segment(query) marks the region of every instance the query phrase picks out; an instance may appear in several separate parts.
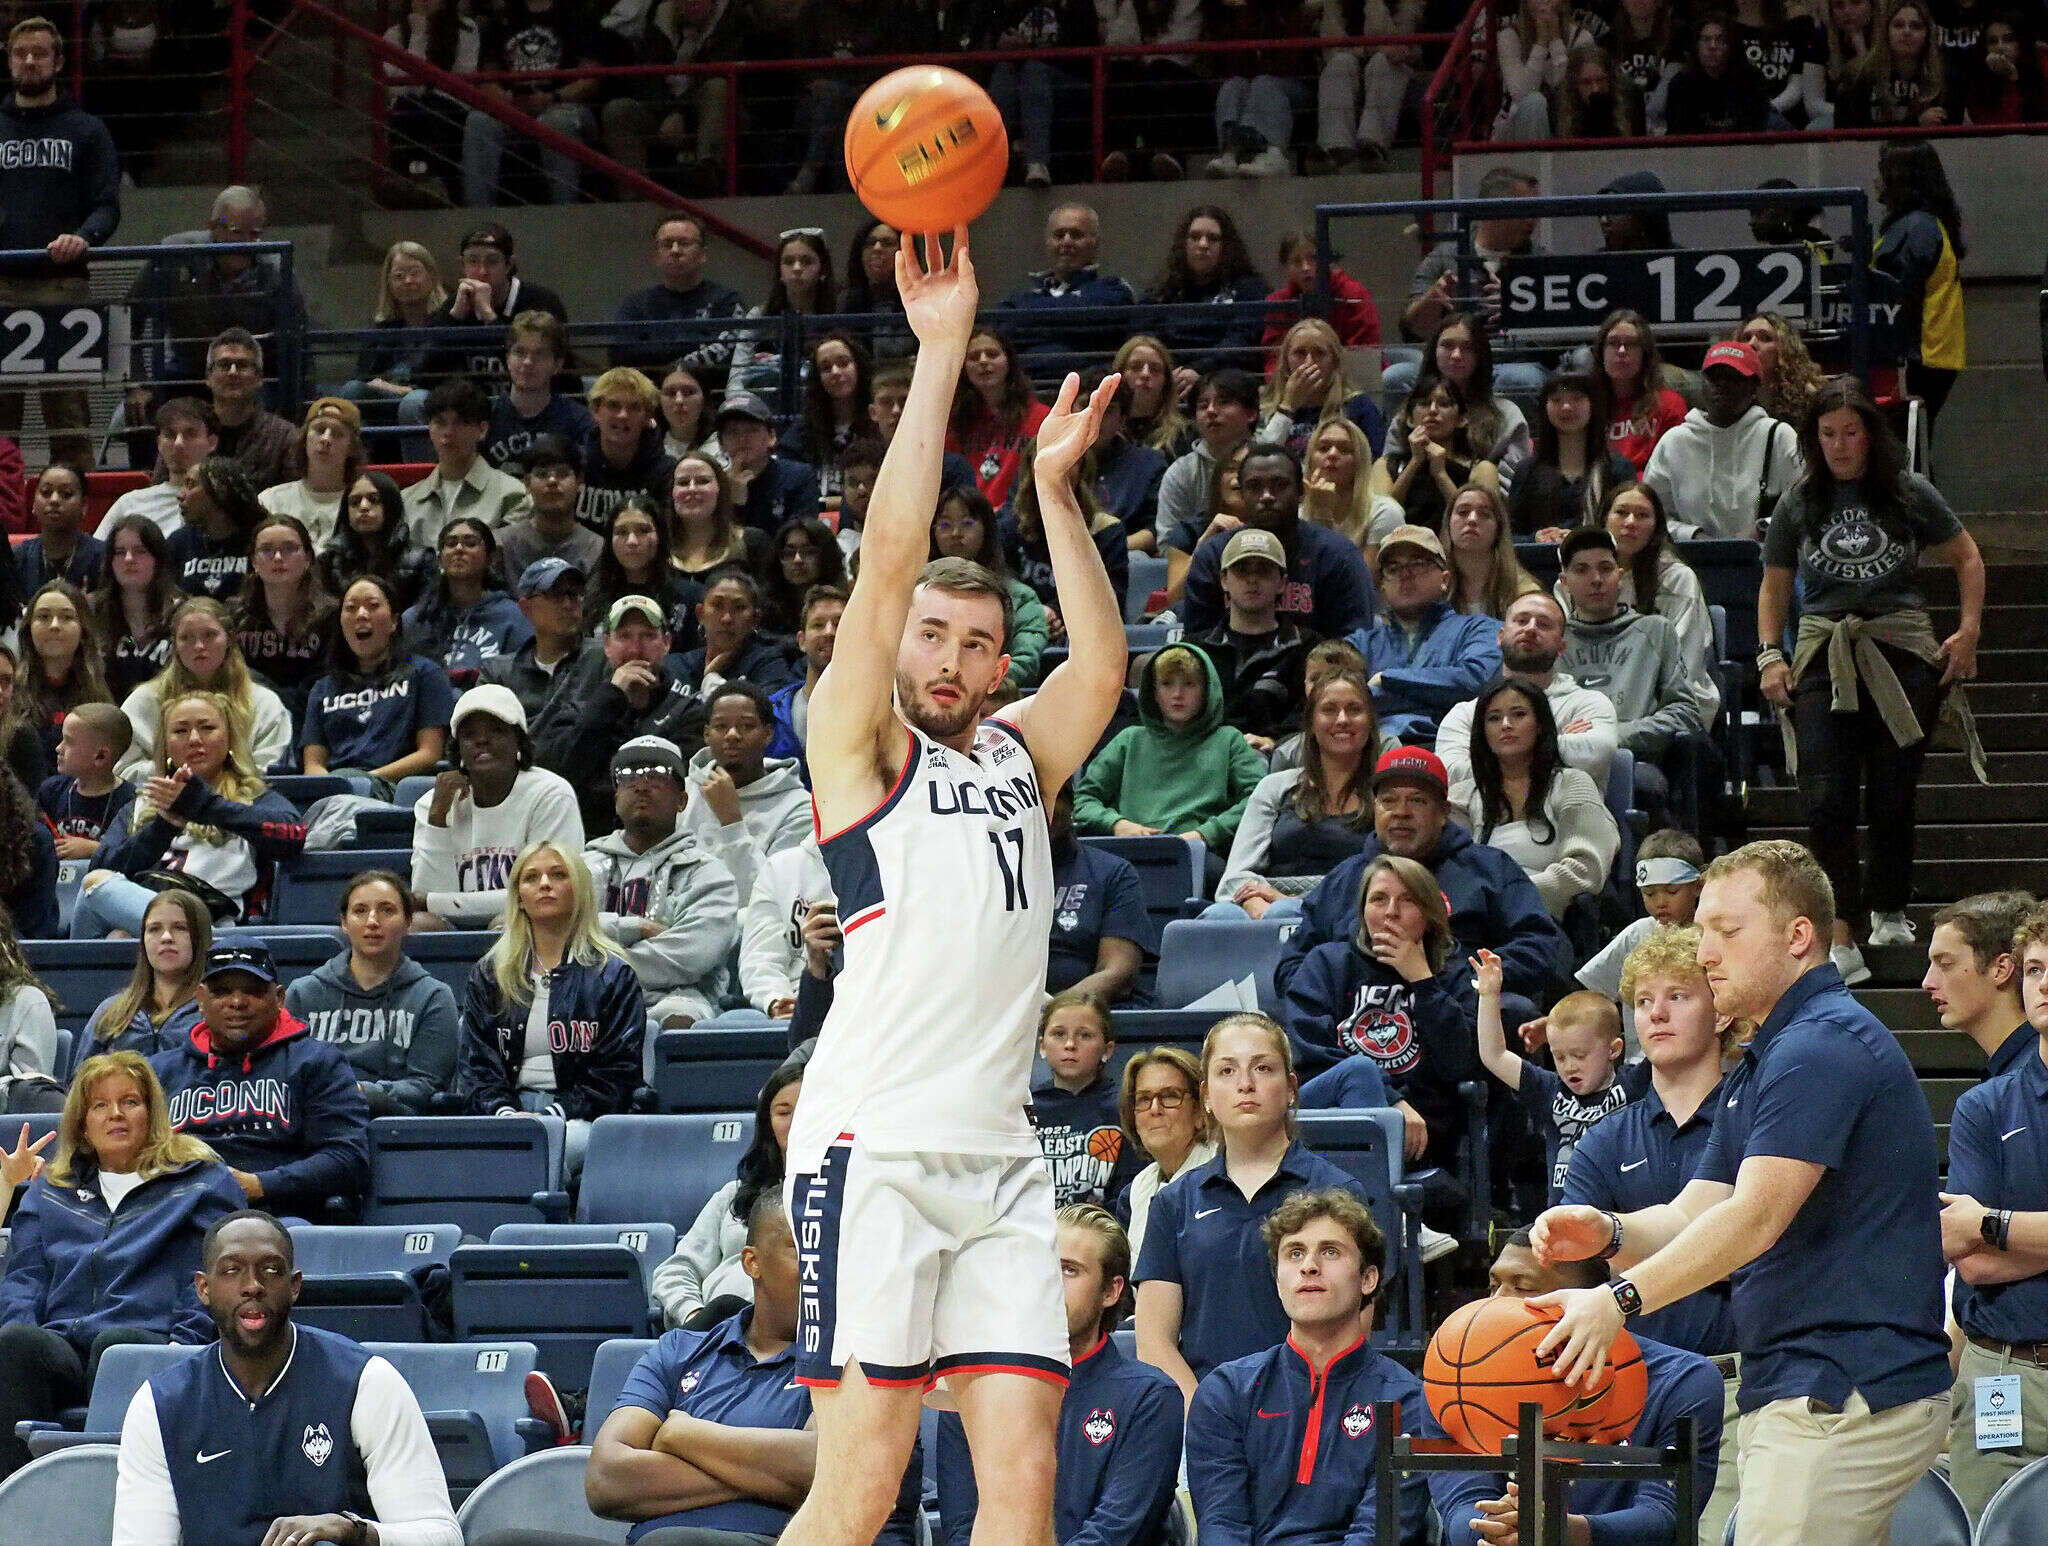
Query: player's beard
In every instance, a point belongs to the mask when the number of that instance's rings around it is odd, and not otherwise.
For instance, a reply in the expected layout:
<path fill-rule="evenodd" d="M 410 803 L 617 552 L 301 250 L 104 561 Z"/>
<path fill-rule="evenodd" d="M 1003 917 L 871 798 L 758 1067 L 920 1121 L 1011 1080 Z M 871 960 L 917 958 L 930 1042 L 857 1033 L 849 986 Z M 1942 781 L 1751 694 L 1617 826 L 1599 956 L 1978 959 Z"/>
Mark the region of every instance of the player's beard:
<path fill-rule="evenodd" d="M 986 700 L 986 695 L 975 696 L 969 693 L 964 684 L 952 683 L 963 694 L 958 705 L 948 708 L 924 696 L 910 677 L 899 670 L 896 686 L 897 698 L 906 721 L 928 737 L 939 740 L 959 735 L 977 723 Z"/>

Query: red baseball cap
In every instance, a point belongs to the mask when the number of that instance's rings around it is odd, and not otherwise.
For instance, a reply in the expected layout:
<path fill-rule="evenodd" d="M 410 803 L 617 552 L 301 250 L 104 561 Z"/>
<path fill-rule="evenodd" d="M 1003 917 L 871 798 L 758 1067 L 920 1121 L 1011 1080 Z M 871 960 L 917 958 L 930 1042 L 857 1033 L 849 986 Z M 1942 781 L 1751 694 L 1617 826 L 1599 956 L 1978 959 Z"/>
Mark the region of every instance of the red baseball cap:
<path fill-rule="evenodd" d="M 1430 749 L 1418 746 L 1400 746 L 1387 751 L 1377 762 L 1371 786 L 1375 792 L 1386 783 L 1397 781 L 1412 782 L 1432 789 L 1441 796 L 1448 796 L 1448 775 L 1443 761 Z"/>
<path fill-rule="evenodd" d="M 1707 350 L 1702 365 L 1702 372 L 1717 365 L 1730 368 L 1747 377 L 1754 379 L 1761 377 L 1761 361 L 1752 347 L 1740 342 L 1716 343 Z"/>

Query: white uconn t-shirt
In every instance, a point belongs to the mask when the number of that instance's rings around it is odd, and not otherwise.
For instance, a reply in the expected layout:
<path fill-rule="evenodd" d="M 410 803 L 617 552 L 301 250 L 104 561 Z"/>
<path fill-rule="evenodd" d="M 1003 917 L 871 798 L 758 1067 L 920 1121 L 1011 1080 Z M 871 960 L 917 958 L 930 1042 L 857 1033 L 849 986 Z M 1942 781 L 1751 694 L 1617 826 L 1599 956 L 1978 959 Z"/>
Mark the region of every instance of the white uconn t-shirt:
<path fill-rule="evenodd" d="M 970 758 L 912 729 L 908 761 L 889 796 L 869 817 L 820 843 L 845 934 L 845 962 L 815 1055 L 807 1067 L 790 1141 L 790 1169 L 814 1170 L 831 1142 L 852 1133 L 870 1150 L 1029 1156 L 1039 1151 L 1027 1111 L 1034 1032 L 1043 995 L 1053 887 L 1047 816 L 1032 758 L 1013 726 L 995 718 L 982 723 Z"/>

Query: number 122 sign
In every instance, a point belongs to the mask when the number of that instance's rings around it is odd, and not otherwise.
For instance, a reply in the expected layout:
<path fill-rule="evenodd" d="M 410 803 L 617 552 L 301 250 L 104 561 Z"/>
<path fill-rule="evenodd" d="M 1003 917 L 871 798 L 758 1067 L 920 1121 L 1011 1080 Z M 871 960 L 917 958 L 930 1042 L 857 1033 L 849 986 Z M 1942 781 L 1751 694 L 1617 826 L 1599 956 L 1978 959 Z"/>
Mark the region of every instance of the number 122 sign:
<path fill-rule="evenodd" d="M 1518 256 L 1504 261 L 1501 274 L 1502 326 L 1509 330 L 1563 328 L 1590 331 L 1615 309 L 1635 309 L 1654 326 L 1720 330 L 1758 311 L 1773 311 L 1795 321 L 1808 316 L 1816 286 L 1812 253 L 1804 247 L 1757 247 L 1710 251 L 1625 252 Z"/>
<path fill-rule="evenodd" d="M 125 358 L 125 336 L 126 308 L 78 304 L 67 306 L 21 306 L 0 308 L 0 382 L 61 382 L 98 383 L 109 378 L 112 361 Z"/>

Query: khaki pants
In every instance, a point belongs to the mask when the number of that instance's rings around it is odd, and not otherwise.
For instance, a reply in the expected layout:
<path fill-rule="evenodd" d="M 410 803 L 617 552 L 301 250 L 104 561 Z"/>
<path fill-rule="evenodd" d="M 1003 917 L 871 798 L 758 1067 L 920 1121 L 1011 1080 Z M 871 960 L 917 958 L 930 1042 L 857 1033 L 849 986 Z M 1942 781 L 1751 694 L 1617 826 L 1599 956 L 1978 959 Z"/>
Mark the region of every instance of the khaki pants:
<path fill-rule="evenodd" d="M 1739 1427 L 1742 1506 L 1738 1513 L 1737 1546 L 1890 1546 L 1890 1519 L 1896 1507 L 1938 1456 L 1949 1416 L 1949 1395 L 1904 1403 L 1875 1415 L 1859 1392 L 1837 1413 L 1816 1409 L 1806 1397 L 1776 1400 L 1742 1417 Z"/>
<path fill-rule="evenodd" d="M 1700 1518 L 1697 1537 L 1701 1546 L 1720 1546 L 1728 1519 L 1734 1511 L 1739 1495 L 1740 1414 L 1737 1402 L 1739 1374 L 1724 1375 L 1724 1410 L 1715 1487 Z"/>
<path fill-rule="evenodd" d="M 2048 1452 L 2048 1371 L 1989 1351 L 1966 1340 L 1962 1349 L 1957 1382 L 1952 1392 L 1953 1412 L 1949 1439 L 1950 1479 L 1975 1525 L 1993 1494 L 2012 1475 Z M 2021 1447 L 1980 1452 L 1976 1447 L 1973 1381 L 1982 1376 L 2012 1374 L 2020 1377 L 2023 1422 Z"/>
<path fill-rule="evenodd" d="M 91 417 L 88 396 L 83 388 L 61 387 L 37 392 L 54 459 L 68 462 L 83 473 L 92 469 Z M 15 306 L 46 306 L 90 302 L 90 284 L 83 276 L 40 279 L 0 279 L 0 308 Z M 0 434 L 19 436 L 25 411 L 24 393 L 0 391 Z"/>

